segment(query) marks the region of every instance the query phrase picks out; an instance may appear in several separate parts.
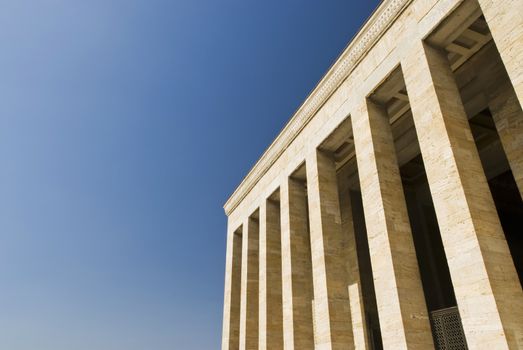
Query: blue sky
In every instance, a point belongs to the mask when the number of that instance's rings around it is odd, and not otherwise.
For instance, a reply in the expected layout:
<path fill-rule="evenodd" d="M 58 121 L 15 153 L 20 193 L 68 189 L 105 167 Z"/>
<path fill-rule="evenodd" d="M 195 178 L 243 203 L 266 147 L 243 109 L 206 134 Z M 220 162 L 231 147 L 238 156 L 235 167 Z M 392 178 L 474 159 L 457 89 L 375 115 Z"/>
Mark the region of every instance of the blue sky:
<path fill-rule="evenodd" d="M 86 0 L 0 0 L 0 350 L 111 350 L 218 349 L 220 344 L 225 250 L 226 219 L 221 206 L 373 10 L 379 1 L 308 1 Z"/>

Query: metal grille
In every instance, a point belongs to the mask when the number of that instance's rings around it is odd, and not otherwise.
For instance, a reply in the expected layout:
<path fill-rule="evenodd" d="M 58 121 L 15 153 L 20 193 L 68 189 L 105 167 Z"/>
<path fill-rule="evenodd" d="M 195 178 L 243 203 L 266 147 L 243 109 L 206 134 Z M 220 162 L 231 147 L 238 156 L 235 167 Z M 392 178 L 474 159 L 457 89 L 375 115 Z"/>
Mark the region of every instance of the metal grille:
<path fill-rule="evenodd" d="M 431 313 L 430 317 L 432 326 L 432 330 L 435 343 L 437 350 L 468 350 L 458 309 L 457 307 L 452 307 L 446 309 L 438 310 Z"/>

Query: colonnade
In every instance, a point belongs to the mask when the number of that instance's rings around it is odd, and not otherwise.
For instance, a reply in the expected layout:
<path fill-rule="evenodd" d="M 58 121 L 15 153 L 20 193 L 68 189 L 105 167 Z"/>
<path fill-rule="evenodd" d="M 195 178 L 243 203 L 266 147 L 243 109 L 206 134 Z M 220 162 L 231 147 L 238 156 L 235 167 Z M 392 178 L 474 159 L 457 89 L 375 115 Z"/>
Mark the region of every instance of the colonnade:
<path fill-rule="evenodd" d="M 243 219 L 241 225 L 229 226 L 227 248 L 222 349 L 371 349 L 365 312 L 349 190 L 338 181 L 337 166 L 333 152 L 318 145 L 304 150 L 300 167 L 279 177 L 277 189 L 270 195 L 259 199 L 256 210 Z M 470 349 L 519 349 L 523 347 L 523 292 L 470 127 L 467 115 L 447 52 L 420 39 L 409 45 L 399 61 L 422 157 L 466 341 Z M 383 349 L 431 349 L 435 347 L 405 197 L 389 115 L 385 106 L 375 101 L 370 92 L 355 103 L 348 116 L 351 125 L 354 150 L 364 215 Z M 523 65 L 523 0 L 503 1 L 480 0 L 479 4 L 509 78 L 506 84 L 486 86 L 484 92 L 501 142 L 519 191 L 523 195 Z"/>

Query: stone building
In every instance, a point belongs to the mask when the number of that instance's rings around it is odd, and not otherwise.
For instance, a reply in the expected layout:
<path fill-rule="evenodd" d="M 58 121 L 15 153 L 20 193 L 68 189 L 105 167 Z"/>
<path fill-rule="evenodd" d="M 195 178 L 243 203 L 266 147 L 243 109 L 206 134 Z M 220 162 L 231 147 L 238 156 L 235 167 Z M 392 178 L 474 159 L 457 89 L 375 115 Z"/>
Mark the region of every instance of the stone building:
<path fill-rule="evenodd" d="M 384 0 L 224 205 L 228 223 L 222 349 L 489 349 L 523 349 L 523 126 L 523 0 Z"/>

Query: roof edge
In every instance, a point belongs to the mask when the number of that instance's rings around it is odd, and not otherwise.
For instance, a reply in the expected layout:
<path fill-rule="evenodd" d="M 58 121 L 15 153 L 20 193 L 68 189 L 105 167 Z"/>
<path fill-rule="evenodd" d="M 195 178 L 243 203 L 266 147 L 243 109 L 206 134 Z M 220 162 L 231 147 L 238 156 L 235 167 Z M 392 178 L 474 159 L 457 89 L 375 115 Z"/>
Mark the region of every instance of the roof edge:
<path fill-rule="evenodd" d="M 345 49 L 290 119 L 276 138 L 262 155 L 229 198 L 224 205 L 224 210 L 227 216 L 234 210 L 285 150 L 314 116 L 317 112 L 342 83 L 357 66 L 361 60 L 390 26 L 394 21 L 413 0 L 383 0 L 382 2 L 367 20 Z"/>

